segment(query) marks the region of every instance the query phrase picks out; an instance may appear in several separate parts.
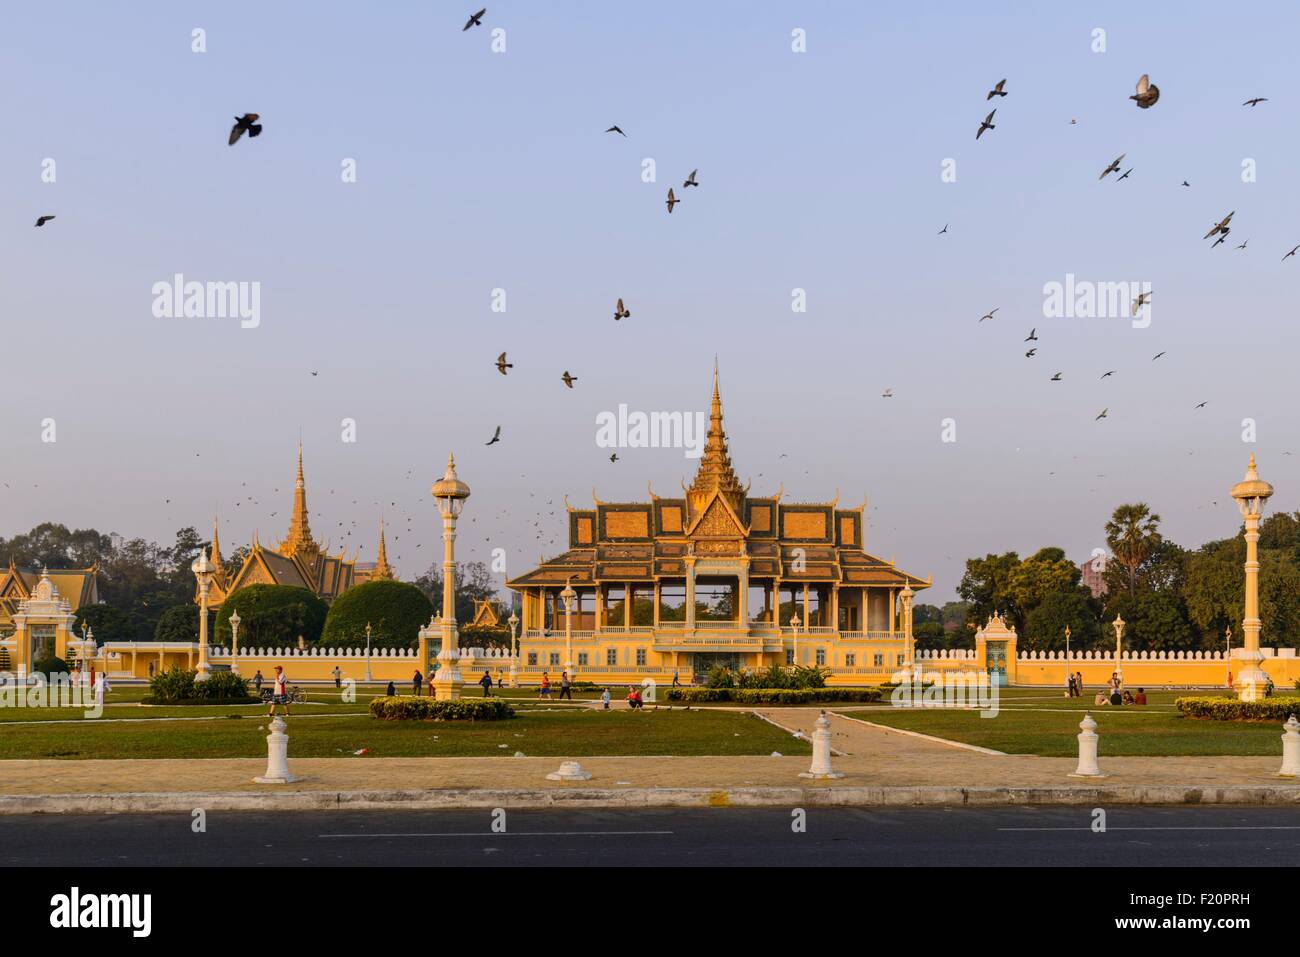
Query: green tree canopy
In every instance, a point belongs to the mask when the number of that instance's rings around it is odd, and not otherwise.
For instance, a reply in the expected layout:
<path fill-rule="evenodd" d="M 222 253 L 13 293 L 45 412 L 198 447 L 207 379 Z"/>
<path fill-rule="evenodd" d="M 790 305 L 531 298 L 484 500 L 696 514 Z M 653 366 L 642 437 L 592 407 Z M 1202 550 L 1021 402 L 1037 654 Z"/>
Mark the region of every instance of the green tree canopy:
<path fill-rule="evenodd" d="M 1128 572 L 1127 588 L 1131 592 L 1136 589 L 1138 569 L 1162 539 L 1159 529 L 1160 517 L 1152 513 L 1145 503 L 1119 505 L 1105 527 L 1107 543 L 1116 559 Z"/>
<path fill-rule="evenodd" d="M 407 648 L 417 644 L 419 630 L 427 625 L 434 613 L 433 605 L 421 589 L 413 584 L 389 580 L 376 580 L 348 589 L 334 601 L 325 620 L 322 636 L 322 644 L 335 647 L 364 647 L 366 643 L 365 629 L 368 622 L 372 627 L 371 647 Z"/>
<path fill-rule="evenodd" d="M 1070 650 L 1090 650 L 1097 644 L 1100 633 L 1100 603 L 1093 600 L 1088 589 L 1076 585 L 1044 595 L 1042 599 L 1027 615 L 1026 626 L 1020 646 L 1022 650 L 1063 651 L 1066 645 L 1065 628 L 1070 627 Z"/>
<path fill-rule="evenodd" d="M 195 604 L 187 604 L 170 607 L 162 614 L 155 629 L 154 640 L 162 642 L 197 642 L 199 637 L 199 609 Z"/>
<path fill-rule="evenodd" d="M 258 584 L 239 589 L 226 598 L 216 618 L 215 643 L 227 647 L 231 644 L 230 615 L 236 609 L 241 619 L 239 635 L 240 647 L 295 647 L 300 636 L 310 643 L 319 640 L 330 607 L 313 592 L 298 586 Z"/>

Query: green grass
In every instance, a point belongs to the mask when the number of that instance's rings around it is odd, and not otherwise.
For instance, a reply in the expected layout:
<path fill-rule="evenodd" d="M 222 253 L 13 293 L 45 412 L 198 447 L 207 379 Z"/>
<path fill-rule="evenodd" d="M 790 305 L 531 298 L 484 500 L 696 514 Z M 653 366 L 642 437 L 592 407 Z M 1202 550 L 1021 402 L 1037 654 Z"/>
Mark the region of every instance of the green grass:
<path fill-rule="evenodd" d="M 291 757 L 352 757 L 354 751 L 367 747 L 374 757 L 510 756 L 519 750 L 530 756 L 665 755 L 767 755 L 774 751 L 792 755 L 809 755 L 810 746 L 753 715 L 738 712 L 666 711 L 598 711 L 587 709 L 549 710 L 529 707 L 513 720 L 494 722 L 385 722 L 362 715 L 317 719 L 295 715 L 289 721 Z M 0 759 L 70 758 L 75 759 L 264 757 L 266 753 L 266 721 L 261 714 L 225 720 L 127 724 L 87 721 L 72 725 L 29 725 L 0 735 Z"/>
<path fill-rule="evenodd" d="M 1001 692 L 997 717 L 981 718 L 979 712 L 944 709 L 877 707 L 835 708 L 838 712 L 887 726 L 923 733 L 1009 753 L 1064 757 L 1078 755 L 1079 722 L 1087 711 L 1097 720 L 1100 754 L 1120 756 L 1169 756 L 1202 755 L 1281 756 L 1281 725 L 1274 722 L 1214 722 L 1183 718 L 1172 704 L 1175 698 L 1195 694 L 1215 694 L 1220 692 L 1148 691 L 1148 706 L 1094 706 L 1092 697 L 1069 699 L 1047 690 L 1013 689 Z"/>

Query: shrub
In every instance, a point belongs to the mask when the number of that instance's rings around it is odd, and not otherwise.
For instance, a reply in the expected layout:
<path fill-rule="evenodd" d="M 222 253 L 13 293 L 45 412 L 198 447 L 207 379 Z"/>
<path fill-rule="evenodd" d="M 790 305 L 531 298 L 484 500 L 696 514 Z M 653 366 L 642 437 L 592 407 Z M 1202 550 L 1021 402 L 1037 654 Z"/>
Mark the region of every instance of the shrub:
<path fill-rule="evenodd" d="M 703 687 L 699 688 L 670 688 L 663 693 L 667 701 L 696 702 L 731 702 L 743 704 L 806 704 L 826 702 L 873 702 L 881 700 L 881 691 L 873 688 L 730 688 L 722 687 L 716 688 Z"/>
<path fill-rule="evenodd" d="M 230 614 L 237 610 L 241 619 L 240 636 L 241 647 L 285 647 L 296 645 L 299 635 L 309 642 L 316 642 L 321 636 L 329 606 L 313 592 L 299 586 L 258 584 L 239 589 L 225 599 L 216 617 L 215 643 L 227 647 L 231 645 Z"/>
<path fill-rule="evenodd" d="M 1190 718 L 1226 721 L 1285 721 L 1294 713 L 1300 720 L 1300 697 L 1275 697 L 1262 701 L 1244 702 L 1228 697 L 1179 697 L 1174 703 L 1182 714 Z"/>
<path fill-rule="evenodd" d="M 51 656 L 39 658 L 34 661 L 32 667 L 33 672 L 42 674 L 65 673 L 69 672 L 70 668 L 65 660 L 51 655 Z"/>
<path fill-rule="evenodd" d="M 763 670 L 756 672 L 745 669 L 737 672 L 721 666 L 712 667 L 706 678 L 705 687 L 713 688 L 764 689 L 812 689 L 825 687 L 826 672 L 818 668 L 805 666 L 784 667 L 774 664 Z"/>
<path fill-rule="evenodd" d="M 150 695 L 142 700 L 148 704 L 198 703 L 205 704 L 230 703 L 254 703 L 261 700 L 248 694 L 247 679 L 230 672 L 211 672 L 205 681 L 195 681 L 197 672 L 174 666 L 150 679 Z"/>
<path fill-rule="evenodd" d="M 377 697 L 370 702 L 369 711 L 372 717 L 388 720 L 443 721 L 448 720 L 491 721 L 508 719 L 516 717 L 515 709 L 501 698 L 483 698 L 448 700 L 439 700 L 421 697 L 393 696 L 389 697 Z"/>
<path fill-rule="evenodd" d="M 391 580 L 375 580 L 349 589 L 335 599 L 326 616 L 321 637 L 322 645 L 330 647 L 366 647 L 366 624 L 372 625 L 372 648 L 406 648 L 417 644 L 419 631 L 430 621 L 434 613 L 433 605 L 423 592 L 412 584 Z"/>

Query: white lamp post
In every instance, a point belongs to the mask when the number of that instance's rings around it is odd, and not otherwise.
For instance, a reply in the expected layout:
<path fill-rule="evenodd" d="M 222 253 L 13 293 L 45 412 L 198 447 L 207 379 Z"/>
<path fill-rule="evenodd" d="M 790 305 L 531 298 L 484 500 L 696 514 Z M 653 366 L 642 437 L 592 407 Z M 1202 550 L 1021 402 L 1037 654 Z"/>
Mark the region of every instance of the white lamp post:
<path fill-rule="evenodd" d="M 571 683 L 574 678 L 572 646 L 572 632 L 571 625 L 572 613 L 577 593 L 571 588 L 571 579 L 567 579 L 565 588 L 560 594 L 565 610 L 566 669 Z"/>
<path fill-rule="evenodd" d="M 1226 679 L 1227 685 L 1230 689 L 1232 685 L 1231 676 L 1231 644 L 1232 630 L 1230 625 L 1225 628 L 1225 651 Z"/>
<path fill-rule="evenodd" d="M 508 620 L 511 631 L 512 644 L 511 649 L 512 658 L 510 672 L 510 683 L 511 687 L 518 687 L 518 658 L 519 654 L 517 642 L 517 630 L 520 620 L 517 615 L 513 611 Z"/>
<path fill-rule="evenodd" d="M 1246 543 L 1244 612 L 1243 621 L 1243 645 L 1238 655 L 1243 665 L 1238 677 L 1239 699 L 1246 702 L 1262 700 L 1265 696 L 1269 678 L 1260 666 L 1263 657 L 1259 645 L 1261 626 L 1258 603 L 1258 581 L 1260 566 L 1258 555 L 1259 530 L 1262 511 L 1268 498 L 1273 494 L 1273 487 L 1258 477 L 1253 453 L 1250 457 L 1245 479 L 1232 488 L 1231 493 L 1237 503 L 1244 520 L 1244 532 Z"/>
<path fill-rule="evenodd" d="M 209 677 L 210 671 L 208 660 L 208 596 L 211 583 L 216 571 L 204 553 L 200 552 L 199 556 L 192 564 L 191 569 L 197 579 L 200 595 L 199 655 L 195 681 L 203 681 Z"/>
<path fill-rule="evenodd" d="M 238 630 L 241 619 L 238 614 L 237 610 L 233 610 L 228 620 L 231 627 L 232 639 L 231 671 L 238 676 L 239 672 L 238 651 Z"/>
<path fill-rule="evenodd" d="M 904 588 L 900 593 L 900 603 L 903 622 L 905 649 L 904 647 L 905 668 L 910 672 L 913 668 L 915 654 L 912 624 L 914 591 L 906 584 Z"/>
<path fill-rule="evenodd" d="M 372 680 L 371 667 L 371 638 L 372 626 L 368 621 L 366 628 L 366 666 L 365 679 L 368 683 Z"/>
<path fill-rule="evenodd" d="M 1068 623 L 1064 630 L 1065 642 L 1065 652 L 1066 686 L 1067 690 L 1070 688 L 1072 675 L 1070 669 L 1070 648 L 1071 630 Z"/>
<path fill-rule="evenodd" d="M 799 664 L 798 652 L 799 618 L 797 614 L 793 614 L 790 620 L 790 624 L 793 634 L 793 665 L 797 667 Z"/>
<path fill-rule="evenodd" d="M 1123 676 L 1121 660 L 1122 646 L 1122 636 L 1126 623 L 1118 613 L 1114 625 L 1116 636 L 1116 674 L 1122 684 Z"/>
<path fill-rule="evenodd" d="M 455 471 L 454 456 L 450 455 L 444 477 L 432 485 L 431 492 L 437 503 L 444 525 L 444 536 L 442 643 L 437 659 L 439 664 L 434 683 L 439 700 L 458 700 L 464 682 L 458 670 L 458 633 L 456 625 L 454 585 L 455 575 L 454 544 L 456 522 L 470 493 L 470 487 L 459 479 Z"/>

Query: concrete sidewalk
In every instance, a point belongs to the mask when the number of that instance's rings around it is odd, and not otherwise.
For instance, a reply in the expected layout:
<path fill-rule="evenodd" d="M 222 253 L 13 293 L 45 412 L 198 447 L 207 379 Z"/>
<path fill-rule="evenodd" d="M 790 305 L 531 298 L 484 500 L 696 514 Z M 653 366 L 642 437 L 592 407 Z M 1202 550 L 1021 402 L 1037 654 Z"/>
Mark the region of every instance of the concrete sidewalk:
<path fill-rule="evenodd" d="M 580 760 L 593 779 L 580 784 L 547 781 L 545 775 L 558 767 L 560 758 L 294 758 L 290 738 L 290 769 L 304 779 L 291 785 L 257 786 L 251 780 L 266 769 L 262 759 L 150 760 L 15 760 L 0 763 L 0 813 L 88 810 L 118 811 L 205 808 L 388 807 L 543 807 L 569 803 L 590 806 L 668 806 L 830 804 L 1173 803 L 1300 803 L 1300 782 L 1276 777 L 1282 758 L 1261 757 L 1106 757 L 1104 737 L 1100 762 L 1105 780 L 1070 778 L 1076 759 L 997 754 L 872 725 L 831 713 L 836 769 L 844 778 L 814 783 L 797 777 L 809 765 L 809 757 L 593 757 Z M 763 717 L 792 730 L 811 733 L 818 709 L 762 709 Z"/>

